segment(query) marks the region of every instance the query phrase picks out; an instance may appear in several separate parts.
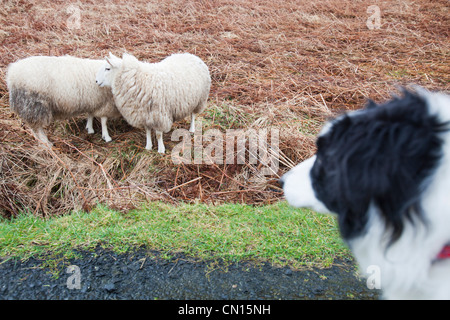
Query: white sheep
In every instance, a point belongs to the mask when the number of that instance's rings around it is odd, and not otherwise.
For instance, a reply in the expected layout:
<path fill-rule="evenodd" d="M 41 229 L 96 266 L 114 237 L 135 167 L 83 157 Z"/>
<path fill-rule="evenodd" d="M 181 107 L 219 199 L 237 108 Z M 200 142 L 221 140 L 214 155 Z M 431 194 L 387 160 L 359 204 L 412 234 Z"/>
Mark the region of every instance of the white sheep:
<path fill-rule="evenodd" d="M 147 137 L 146 149 L 152 149 L 151 129 L 155 130 L 158 143 L 158 152 L 165 153 L 165 148 L 161 133 L 170 131 L 173 122 L 191 116 L 190 132 L 195 132 L 195 115 L 203 111 L 206 105 L 210 90 L 211 80 L 208 68 L 200 58 L 194 55 L 186 53 L 180 54 L 174 54 L 157 63 L 140 62 L 132 55 L 125 53 L 121 59 L 110 53 L 103 66 L 98 72 L 96 80 L 100 87 L 111 87 L 116 106 L 126 121 L 131 125 L 138 128 L 145 128 Z"/>
<path fill-rule="evenodd" d="M 99 88 L 95 82 L 96 71 L 103 65 L 104 60 L 83 59 L 69 56 L 56 57 L 52 56 L 33 56 L 18 61 L 9 65 L 7 72 L 7 85 L 9 90 L 10 106 L 15 113 L 31 127 L 33 133 L 38 140 L 46 145 L 51 146 L 43 129 L 56 119 L 65 119 L 83 114 L 88 114 L 87 127 L 88 133 L 94 133 L 92 125 L 93 117 L 101 117 L 102 137 L 106 142 L 111 141 L 106 124 L 108 118 L 120 117 L 120 114 L 115 106 L 111 91 L 107 88 Z"/>

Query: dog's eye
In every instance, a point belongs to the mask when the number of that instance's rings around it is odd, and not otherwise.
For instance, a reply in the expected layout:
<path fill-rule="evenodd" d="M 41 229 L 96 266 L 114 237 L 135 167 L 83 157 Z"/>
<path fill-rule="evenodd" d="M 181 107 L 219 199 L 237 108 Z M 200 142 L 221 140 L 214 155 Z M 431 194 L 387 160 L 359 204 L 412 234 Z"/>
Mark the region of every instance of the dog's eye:
<path fill-rule="evenodd" d="M 106 71 L 110 71 L 110 68 L 105 68 Z"/>

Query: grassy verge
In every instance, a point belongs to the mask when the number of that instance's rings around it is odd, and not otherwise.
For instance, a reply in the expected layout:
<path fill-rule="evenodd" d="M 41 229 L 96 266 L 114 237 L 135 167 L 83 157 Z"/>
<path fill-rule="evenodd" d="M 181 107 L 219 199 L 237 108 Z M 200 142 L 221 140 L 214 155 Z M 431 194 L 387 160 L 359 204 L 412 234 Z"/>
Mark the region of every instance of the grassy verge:
<path fill-rule="evenodd" d="M 73 257 L 75 249 L 91 249 L 97 246 L 109 248 L 117 252 L 125 252 L 137 247 L 143 247 L 169 255 L 180 252 L 196 259 L 220 259 L 231 262 L 246 260 L 267 261 L 275 264 L 284 265 L 288 264 L 295 268 L 306 266 L 326 267 L 332 264 L 335 258 L 350 258 L 349 252 L 341 240 L 333 217 L 316 214 L 308 210 L 293 209 L 283 202 L 268 206 L 258 207 L 236 204 L 227 204 L 216 206 L 197 204 L 182 204 L 176 207 L 159 202 L 153 202 L 138 210 L 134 210 L 125 214 L 99 206 L 89 213 L 77 212 L 59 217 L 44 219 L 25 213 L 11 220 L 0 220 L 0 256 L 25 259 L 30 256 L 51 255 L 67 258 Z"/>

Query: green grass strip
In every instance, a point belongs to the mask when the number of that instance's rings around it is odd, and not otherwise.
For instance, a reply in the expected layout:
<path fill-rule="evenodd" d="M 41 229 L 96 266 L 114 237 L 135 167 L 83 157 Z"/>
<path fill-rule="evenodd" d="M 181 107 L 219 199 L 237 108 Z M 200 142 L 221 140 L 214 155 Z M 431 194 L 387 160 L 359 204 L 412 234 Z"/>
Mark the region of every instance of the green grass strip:
<path fill-rule="evenodd" d="M 199 204 L 182 204 L 175 206 L 159 202 L 153 202 L 141 208 L 124 214 L 100 205 L 89 213 L 75 212 L 69 215 L 44 219 L 25 212 L 11 220 L 0 220 L 0 256 L 25 259 L 34 256 L 53 254 L 70 258 L 75 249 L 92 249 L 99 245 L 119 253 L 128 251 L 138 247 L 143 247 L 169 255 L 179 253 L 198 259 L 220 259 L 232 262 L 247 260 L 266 261 L 280 265 L 290 265 L 296 269 L 304 266 L 325 267 L 330 266 L 336 258 L 350 258 L 350 252 L 340 238 L 334 217 L 315 213 L 305 209 L 294 209 L 285 202 L 259 207 L 237 204 L 226 204 L 218 206 Z"/>

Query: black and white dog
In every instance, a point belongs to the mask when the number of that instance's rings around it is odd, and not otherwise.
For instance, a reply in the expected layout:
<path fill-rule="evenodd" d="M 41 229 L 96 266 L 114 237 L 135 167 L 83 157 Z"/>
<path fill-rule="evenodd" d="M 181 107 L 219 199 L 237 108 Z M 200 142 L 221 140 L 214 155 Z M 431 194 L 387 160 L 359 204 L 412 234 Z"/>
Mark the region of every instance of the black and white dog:
<path fill-rule="evenodd" d="M 341 234 L 355 256 L 363 273 L 373 267 L 378 268 L 383 297 L 387 299 L 450 299 L 450 96 L 440 93 L 432 93 L 419 88 L 417 92 L 405 91 L 403 96 L 380 105 L 370 102 L 366 108 L 340 116 L 325 125 L 317 139 L 317 153 L 285 174 L 280 180 L 287 200 L 293 207 L 309 207 L 318 212 L 336 214 Z"/>

